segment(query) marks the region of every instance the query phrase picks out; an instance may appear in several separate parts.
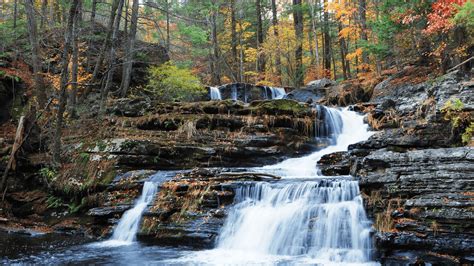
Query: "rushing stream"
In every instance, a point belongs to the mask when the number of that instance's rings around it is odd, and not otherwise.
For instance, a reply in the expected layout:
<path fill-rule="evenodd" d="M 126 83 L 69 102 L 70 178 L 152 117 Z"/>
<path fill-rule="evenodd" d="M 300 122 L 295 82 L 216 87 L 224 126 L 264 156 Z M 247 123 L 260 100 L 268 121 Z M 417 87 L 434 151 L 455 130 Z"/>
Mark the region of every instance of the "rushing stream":
<path fill-rule="evenodd" d="M 367 139 L 371 134 L 363 121 L 363 117 L 351 111 L 319 107 L 316 134 L 320 141 L 327 141 L 329 146 L 304 157 L 289 159 L 277 164 L 253 169 L 255 171 L 270 172 L 284 177 L 280 182 L 248 182 L 236 190 L 235 204 L 230 211 L 213 250 L 195 251 L 158 247 L 142 246 L 134 240 L 142 214 L 155 195 L 158 184 L 164 180 L 163 174 L 159 182 L 153 179 L 145 183 L 142 194 L 133 208 L 125 213 L 115 229 L 111 239 L 103 242 L 66 248 L 24 258 L 13 262 L 44 263 L 65 263 L 73 261 L 79 263 L 186 265 L 328 265 L 332 264 L 343 265 L 373 264 L 371 257 L 372 248 L 370 236 L 370 223 L 365 214 L 357 182 L 351 176 L 327 177 L 321 176 L 315 164 L 325 154 L 347 150 L 348 145 Z"/>

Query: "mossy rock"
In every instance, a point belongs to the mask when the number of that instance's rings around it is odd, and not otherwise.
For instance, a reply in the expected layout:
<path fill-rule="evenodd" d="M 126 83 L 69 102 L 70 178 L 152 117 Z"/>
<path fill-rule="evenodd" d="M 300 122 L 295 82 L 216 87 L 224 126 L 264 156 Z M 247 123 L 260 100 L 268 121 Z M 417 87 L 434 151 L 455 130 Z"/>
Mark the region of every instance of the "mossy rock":
<path fill-rule="evenodd" d="M 305 116 L 310 114 L 311 110 L 308 105 L 300 103 L 296 101 L 288 99 L 280 99 L 276 100 L 255 101 L 250 104 L 251 109 L 257 114 L 280 115 L 285 115 Z"/>

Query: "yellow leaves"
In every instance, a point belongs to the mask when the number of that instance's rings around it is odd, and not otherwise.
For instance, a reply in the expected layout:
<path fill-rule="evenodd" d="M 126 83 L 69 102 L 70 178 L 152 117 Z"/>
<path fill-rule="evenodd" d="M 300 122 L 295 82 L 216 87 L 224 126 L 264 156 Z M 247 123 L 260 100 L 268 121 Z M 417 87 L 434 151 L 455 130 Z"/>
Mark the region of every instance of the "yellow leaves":
<path fill-rule="evenodd" d="M 245 61 L 248 62 L 255 62 L 257 59 L 258 53 L 257 49 L 253 48 L 248 48 L 244 50 L 245 57 Z"/>
<path fill-rule="evenodd" d="M 345 27 L 347 28 L 343 28 L 339 33 L 339 38 L 343 38 L 348 39 L 349 36 L 353 34 L 353 29 L 350 27 Z"/>
<path fill-rule="evenodd" d="M 346 56 L 346 60 L 349 60 L 350 61 L 362 56 L 363 50 L 362 48 L 359 48 L 357 49 L 353 52 L 352 53 L 348 53 Z"/>
<path fill-rule="evenodd" d="M 349 17 L 353 16 L 357 10 L 356 8 L 352 7 L 350 1 L 341 0 L 339 1 L 334 1 L 328 2 L 325 8 L 324 9 L 325 11 L 334 13 L 337 20 L 344 21 L 348 19 L 349 19 Z"/>

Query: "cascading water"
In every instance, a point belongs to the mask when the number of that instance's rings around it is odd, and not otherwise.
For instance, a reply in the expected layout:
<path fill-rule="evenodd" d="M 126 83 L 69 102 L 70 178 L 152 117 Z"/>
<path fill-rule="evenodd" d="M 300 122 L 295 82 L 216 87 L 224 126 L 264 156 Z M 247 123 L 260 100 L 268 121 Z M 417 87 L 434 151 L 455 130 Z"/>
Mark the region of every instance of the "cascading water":
<path fill-rule="evenodd" d="M 265 87 L 266 90 L 269 91 L 270 97 L 270 99 L 282 99 L 286 94 L 286 92 L 284 88 L 272 87 Z"/>
<path fill-rule="evenodd" d="M 233 84 L 231 90 L 231 96 L 232 100 L 236 101 L 238 98 L 237 85 L 235 84 Z"/>
<path fill-rule="evenodd" d="M 151 202 L 156 194 L 157 188 L 157 184 L 153 182 L 145 182 L 143 186 L 142 194 L 136 202 L 133 208 L 125 212 L 114 230 L 111 238 L 107 241 L 95 244 L 98 246 L 113 246 L 128 245 L 133 243 L 135 239 L 139 226 L 141 219 L 143 213 L 147 207 Z"/>
<path fill-rule="evenodd" d="M 341 151 L 346 151 L 349 145 L 368 139 L 372 134 L 368 129 L 368 125 L 364 123 L 363 116 L 346 109 L 342 110 L 321 106 L 318 116 L 323 119 L 316 122 L 316 138 L 320 139 L 323 141 L 329 140 L 330 146 L 306 156 L 299 158 L 292 158 L 277 164 L 266 166 L 257 170 L 268 172 L 273 172 L 287 178 L 309 178 L 320 177 L 319 171 L 315 165 L 324 155 Z"/>
<path fill-rule="evenodd" d="M 260 183 L 242 187 L 237 190 L 237 203 L 229 214 L 218 241 L 218 248 L 230 250 L 240 250 L 265 254 L 303 256 L 321 262 L 369 262 L 370 242 L 369 236 L 370 228 L 370 222 L 366 217 L 356 181 L 344 180 L 330 181 L 324 180 L 281 184 Z"/>
<path fill-rule="evenodd" d="M 254 169 L 256 171 L 270 172 L 282 176 L 283 180 L 276 182 L 247 183 L 236 190 L 235 204 L 230 211 L 218 239 L 216 249 L 197 253 L 181 259 L 181 262 L 194 262 L 199 261 L 215 265 L 230 263 L 239 265 L 254 264 L 273 265 L 277 264 L 292 265 L 325 265 L 376 264 L 370 261 L 371 246 L 370 231 L 371 223 L 366 216 L 357 182 L 348 176 L 326 178 L 319 174 L 316 163 L 324 154 L 347 150 L 348 145 L 368 139 L 371 134 L 363 121 L 363 117 L 351 111 L 334 109 L 322 106 L 317 109 L 318 115 L 316 123 L 316 138 L 329 141 L 330 146 L 304 157 L 289 159 L 278 164 Z"/>
<path fill-rule="evenodd" d="M 210 96 L 211 100 L 222 100 L 221 92 L 220 91 L 218 87 L 210 87 Z"/>
<path fill-rule="evenodd" d="M 166 180 L 172 177 L 177 172 L 159 172 L 151 176 L 148 181 L 144 182 L 143 186 L 142 193 L 135 203 L 132 209 L 126 211 L 122 216 L 118 224 L 114 229 L 112 237 L 106 241 L 94 244 L 96 246 L 114 246 L 129 245 L 134 242 L 137 234 L 142 216 L 148 206 L 154 198 L 158 190 L 158 186 Z"/>
<path fill-rule="evenodd" d="M 243 101 L 246 102 L 248 101 L 249 95 L 250 92 L 245 88 L 243 93 L 239 93 L 239 89 L 238 84 L 231 84 L 229 85 L 225 85 L 218 87 L 209 87 L 209 95 L 211 100 L 223 100 L 221 89 L 228 89 L 228 86 L 230 86 L 230 99 L 234 100 L 238 100 L 239 96 L 243 96 Z M 264 98 L 269 99 L 283 99 L 286 94 L 286 92 L 284 88 L 273 87 L 269 87 L 265 86 L 262 92 Z"/>

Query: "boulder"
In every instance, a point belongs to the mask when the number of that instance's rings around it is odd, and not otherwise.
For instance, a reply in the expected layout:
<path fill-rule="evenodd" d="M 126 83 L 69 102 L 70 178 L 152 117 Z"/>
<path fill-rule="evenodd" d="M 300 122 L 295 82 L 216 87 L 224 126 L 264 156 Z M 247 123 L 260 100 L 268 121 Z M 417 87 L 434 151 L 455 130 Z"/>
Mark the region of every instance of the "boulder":
<path fill-rule="evenodd" d="M 324 79 L 316 80 L 312 81 L 306 84 L 306 87 L 298 89 L 293 90 L 286 95 L 285 98 L 295 100 L 301 102 L 311 102 L 309 103 L 317 102 L 326 95 L 328 88 L 336 85 L 335 81 L 326 78 L 322 78 Z"/>

